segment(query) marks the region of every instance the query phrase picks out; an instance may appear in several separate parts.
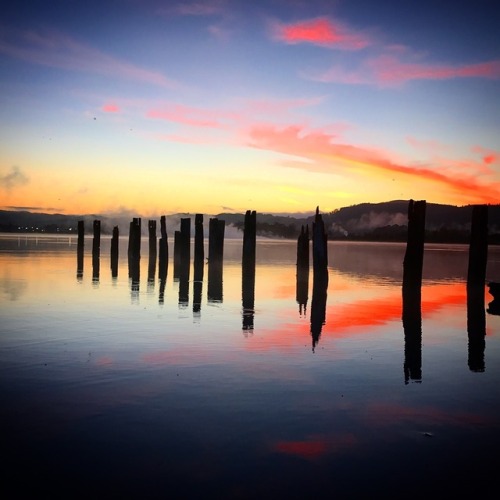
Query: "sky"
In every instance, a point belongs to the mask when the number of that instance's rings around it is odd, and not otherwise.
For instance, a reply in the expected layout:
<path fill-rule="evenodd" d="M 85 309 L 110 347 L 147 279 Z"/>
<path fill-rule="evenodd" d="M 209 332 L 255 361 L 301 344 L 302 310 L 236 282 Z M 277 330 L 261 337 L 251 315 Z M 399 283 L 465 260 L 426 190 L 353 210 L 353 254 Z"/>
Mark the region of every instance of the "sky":
<path fill-rule="evenodd" d="M 458 1 L 286 0 L 254 1 L 68 0 L 4 2 L 0 19 L 0 209 L 72 214 L 133 214 L 145 217 L 160 214 L 242 212 L 252 209 L 262 213 L 312 213 L 318 205 L 323 213 L 356 203 L 412 199 L 456 205 L 500 202 L 500 13 L 495 0 Z"/>

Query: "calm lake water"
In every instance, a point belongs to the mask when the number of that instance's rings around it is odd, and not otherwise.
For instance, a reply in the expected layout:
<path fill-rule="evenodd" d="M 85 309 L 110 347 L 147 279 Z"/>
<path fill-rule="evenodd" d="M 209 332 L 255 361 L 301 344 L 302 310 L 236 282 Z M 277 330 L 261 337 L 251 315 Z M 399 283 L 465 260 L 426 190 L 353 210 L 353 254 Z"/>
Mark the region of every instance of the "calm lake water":
<path fill-rule="evenodd" d="M 500 442 L 500 316 L 487 313 L 485 342 L 469 342 L 466 285 L 468 246 L 426 245 L 423 271 L 421 341 L 405 342 L 402 314 L 402 266 L 405 244 L 329 243 L 329 283 L 323 324 L 313 340 L 311 329 L 312 269 L 305 311 L 296 301 L 296 242 L 261 240 L 257 242 L 254 311 L 242 311 L 241 241 L 225 240 L 222 295 L 208 298 L 206 265 L 202 286 L 195 285 L 191 268 L 187 300 L 173 276 L 171 240 L 168 276 L 164 285 L 148 274 L 147 240 L 143 238 L 140 282 L 129 281 L 126 240 L 121 241 L 118 276 L 112 279 L 109 260 L 110 239 L 102 238 L 99 276 L 93 276 L 91 239 L 86 239 L 83 275 L 77 276 L 76 237 L 1 235 L 0 240 L 0 383 L 3 465 L 1 485 L 19 498 L 28 491 L 68 498 L 86 493 L 94 498 L 126 497 L 137 498 L 359 498 L 369 495 L 388 498 L 459 491 L 496 498 Z M 500 281 L 500 248 L 490 246 L 487 279 Z M 493 298 L 484 287 L 485 310 Z"/>

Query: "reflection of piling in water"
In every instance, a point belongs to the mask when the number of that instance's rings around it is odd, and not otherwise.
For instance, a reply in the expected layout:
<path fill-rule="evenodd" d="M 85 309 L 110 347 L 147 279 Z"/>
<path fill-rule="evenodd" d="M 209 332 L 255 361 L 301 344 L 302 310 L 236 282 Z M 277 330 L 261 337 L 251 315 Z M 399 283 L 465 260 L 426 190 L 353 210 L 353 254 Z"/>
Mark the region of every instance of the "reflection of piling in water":
<path fill-rule="evenodd" d="M 484 287 L 467 286 L 467 322 L 468 344 L 468 365 L 470 370 L 474 372 L 485 372 L 485 360 L 484 358 L 485 350 L 486 321 L 484 291 Z"/>
<path fill-rule="evenodd" d="M 245 215 L 242 255 L 242 294 L 243 316 L 243 330 L 253 330 L 254 326 L 255 281 L 256 247 L 256 212 L 248 210 Z"/>
<path fill-rule="evenodd" d="M 477 205 L 472 208 L 471 229 L 469 251 L 469 256 L 467 282 L 468 287 L 475 286 L 484 289 L 486 278 L 486 272 L 488 248 L 488 205 Z"/>
<path fill-rule="evenodd" d="M 178 281 L 180 276 L 181 256 L 182 236 L 180 231 L 174 231 L 174 268 L 173 277 L 174 281 Z"/>
<path fill-rule="evenodd" d="M 166 279 L 160 277 L 159 296 L 159 303 L 160 305 L 164 304 L 164 297 L 165 293 Z"/>
<path fill-rule="evenodd" d="M 158 260 L 159 262 L 158 266 L 159 276 L 160 280 L 165 280 L 167 275 L 168 269 L 168 246 L 166 226 L 166 217 L 162 214 L 160 221 L 160 234 L 161 236 L 159 242 L 159 256 Z"/>
<path fill-rule="evenodd" d="M 149 247 L 148 275 L 148 281 L 149 285 L 154 284 L 155 273 L 156 269 L 157 249 L 156 224 L 156 220 L 149 220 L 148 223 Z"/>
<path fill-rule="evenodd" d="M 422 330 L 420 288 L 410 287 L 403 296 L 403 313 L 402 318 L 404 334 L 404 373 L 405 385 L 410 381 L 414 381 L 420 383 L 422 379 Z"/>
<path fill-rule="evenodd" d="M 311 326 L 312 347 L 313 353 L 319 340 L 322 330 L 323 325 L 325 324 L 326 316 L 327 290 L 327 282 L 323 281 L 319 286 L 313 286 L 313 291 L 312 295 L 310 320 Z"/>
<path fill-rule="evenodd" d="M 130 224 L 129 234 L 128 253 L 129 274 L 129 278 L 131 278 L 131 282 L 132 292 L 139 292 L 140 272 L 140 258 L 141 230 L 141 218 L 134 218 Z"/>
<path fill-rule="evenodd" d="M 80 220 L 78 223 L 78 229 L 77 252 L 77 278 L 79 279 L 83 277 L 84 261 L 83 257 L 84 255 L 84 220 Z"/>
<path fill-rule="evenodd" d="M 203 283 L 204 282 L 195 280 L 193 283 L 193 312 L 199 314 L 201 310 L 202 294 L 202 289 Z"/>
<path fill-rule="evenodd" d="M 110 255 L 111 269 L 112 277 L 115 278 L 118 276 L 118 268 L 119 246 L 119 229 L 117 225 L 113 229 L 111 243 Z"/>
<path fill-rule="evenodd" d="M 307 224 L 304 231 L 304 226 L 301 227 L 301 232 L 298 238 L 297 245 L 296 277 L 296 299 L 299 306 L 299 314 L 306 314 L 306 309 L 308 298 L 309 274 L 309 232 Z"/>
<path fill-rule="evenodd" d="M 99 220 L 94 220 L 93 225 L 93 240 L 92 251 L 93 281 L 99 281 L 100 265 L 100 238 L 101 224 Z"/>
<path fill-rule="evenodd" d="M 209 302 L 221 302 L 223 299 L 223 287 L 222 283 L 223 273 L 223 255 L 224 243 L 225 221 L 214 218 L 209 219 L 209 234 L 208 257 L 208 273 L 207 298 Z"/>
<path fill-rule="evenodd" d="M 489 302 L 487 312 L 493 315 L 500 315 L 500 283 L 493 282 L 489 282 L 488 285 L 489 289 L 489 293 L 493 296 L 493 301 Z"/>
<path fill-rule="evenodd" d="M 403 264 L 403 279 L 402 290 L 403 312 L 402 316 L 405 344 L 405 355 L 404 368 L 405 384 L 412 380 L 420 383 L 422 378 L 421 365 L 422 327 L 421 326 L 421 292 L 425 234 L 426 200 L 416 201 L 410 200 L 408 207 L 408 225 L 407 244 Z"/>

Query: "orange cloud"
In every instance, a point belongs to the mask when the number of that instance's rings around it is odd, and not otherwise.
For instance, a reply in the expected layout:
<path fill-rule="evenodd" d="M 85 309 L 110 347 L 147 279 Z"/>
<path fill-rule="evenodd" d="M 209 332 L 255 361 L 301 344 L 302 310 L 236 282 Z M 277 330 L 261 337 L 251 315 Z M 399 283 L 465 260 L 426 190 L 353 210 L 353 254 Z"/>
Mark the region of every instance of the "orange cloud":
<path fill-rule="evenodd" d="M 482 184 L 477 179 L 478 171 L 467 175 L 458 173 L 452 169 L 442 164 L 432 168 L 425 166 L 414 166 L 397 163 L 389 159 L 389 153 L 372 149 L 336 142 L 338 137 L 319 130 L 309 131 L 299 125 L 291 125 L 280 129 L 272 125 L 253 125 L 248 134 L 250 139 L 249 145 L 261 149 L 269 150 L 301 157 L 308 161 L 294 163 L 297 168 L 314 171 L 337 173 L 339 168 L 349 168 L 363 169 L 368 174 L 376 170 L 403 174 L 443 185 L 458 194 L 460 198 L 471 203 L 497 203 L 500 198 L 500 183 L 496 181 Z M 473 162 L 467 162 L 468 167 L 474 166 Z"/>
<path fill-rule="evenodd" d="M 366 47 L 370 43 L 367 38 L 359 34 L 352 32 L 342 25 L 338 23 L 334 23 L 327 18 L 318 18 L 316 19 L 287 24 L 277 23 L 272 27 L 273 35 L 276 39 L 288 44 L 309 43 L 316 45 L 345 48 L 346 49 L 360 49 Z"/>

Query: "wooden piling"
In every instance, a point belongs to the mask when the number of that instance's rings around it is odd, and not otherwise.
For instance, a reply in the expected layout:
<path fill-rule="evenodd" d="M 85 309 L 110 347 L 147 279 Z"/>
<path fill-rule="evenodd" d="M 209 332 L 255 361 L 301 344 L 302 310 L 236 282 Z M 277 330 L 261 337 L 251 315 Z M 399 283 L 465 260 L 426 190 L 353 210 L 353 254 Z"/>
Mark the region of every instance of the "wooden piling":
<path fill-rule="evenodd" d="M 99 220 L 94 220 L 93 225 L 93 238 L 92 255 L 93 277 L 94 282 L 99 280 L 100 266 L 100 240 L 101 224 Z"/>
<path fill-rule="evenodd" d="M 422 283 L 422 276 L 424 249 L 425 229 L 426 204 L 425 200 L 418 201 L 410 200 L 408 208 L 408 225 L 407 244 L 403 264 L 403 287 L 415 287 L 420 288 Z"/>
<path fill-rule="evenodd" d="M 180 277 L 185 280 L 189 282 L 190 266 L 190 256 L 191 254 L 190 249 L 191 227 L 191 218 L 181 218 L 181 222 L 180 231 L 181 237 L 180 272 Z"/>
<path fill-rule="evenodd" d="M 81 279 L 83 277 L 84 261 L 84 220 L 80 220 L 78 223 L 78 229 L 77 252 L 77 279 Z"/>
<path fill-rule="evenodd" d="M 208 276 L 207 291 L 207 300 L 210 302 L 222 302 L 223 298 L 223 287 L 222 283 L 223 273 L 223 259 L 224 243 L 225 221 L 212 217 L 209 221 Z"/>
<path fill-rule="evenodd" d="M 166 279 L 168 268 L 168 246 L 166 226 L 166 217 L 162 214 L 160 221 L 160 234 L 161 236 L 159 242 L 159 260 L 158 258 L 159 274 L 160 280 Z"/>
<path fill-rule="evenodd" d="M 138 292 L 140 277 L 140 260 L 141 256 L 140 252 L 141 244 L 141 218 L 134 218 L 130 224 L 128 252 L 129 276 L 132 280 L 132 290 L 134 293 Z"/>
<path fill-rule="evenodd" d="M 296 278 L 296 299 L 299 306 L 299 315 L 306 314 L 306 309 L 308 298 L 309 274 L 309 234 L 308 225 L 301 227 L 301 232 L 298 237 L 297 244 Z"/>
<path fill-rule="evenodd" d="M 149 220 L 148 223 L 149 249 L 148 274 L 148 283 L 152 286 L 154 282 L 156 268 L 157 250 L 157 242 L 156 229 L 157 225 L 156 220 Z"/>
<path fill-rule="evenodd" d="M 467 282 L 467 287 L 478 287 L 484 289 L 486 278 L 486 273 L 488 249 L 488 205 L 477 205 L 472 208 L 471 229 L 469 251 L 469 256 Z"/>
<path fill-rule="evenodd" d="M 118 268 L 119 246 L 119 229 L 117 225 L 113 229 L 111 242 L 110 257 L 112 277 L 115 278 L 118 276 Z"/>
<path fill-rule="evenodd" d="M 180 271 L 181 257 L 182 236 L 180 231 L 174 231 L 174 269 L 173 278 L 175 281 L 179 280 Z"/>
<path fill-rule="evenodd" d="M 242 253 L 242 295 L 243 317 L 243 331 L 253 331 L 254 325 L 255 282 L 256 246 L 256 212 L 248 210 L 245 215 L 244 226 L 243 246 Z"/>
<path fill-rule="evenodd" d="M 203 281 L 204 273 L 204 239 L 203 218 L 203 214 L 195 214 L 195 230 L 194 253 L 194 281 Z"/>
<path fill-rule="evenodd" d="M 328 255 L 327 236 L 321 214 L 319 212 L 319 207 L 317 207 L 314 221 L 312 225 L 312 242 L 313 264 L 313 291 L 315 287 L 324 288 L 328 287 Z"/>

